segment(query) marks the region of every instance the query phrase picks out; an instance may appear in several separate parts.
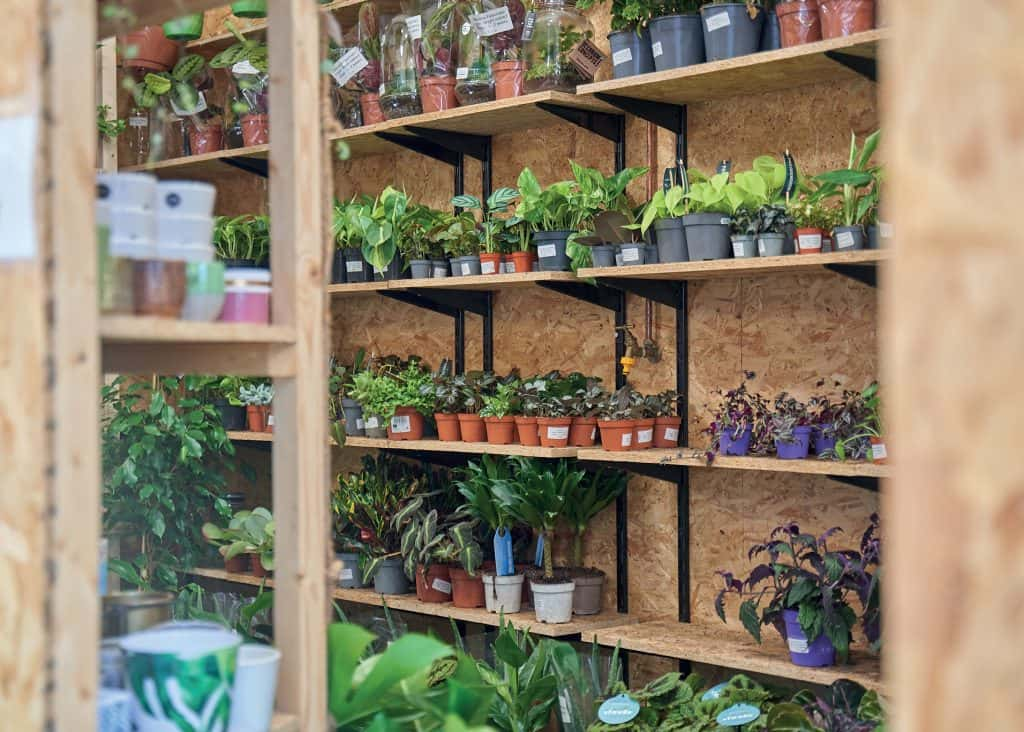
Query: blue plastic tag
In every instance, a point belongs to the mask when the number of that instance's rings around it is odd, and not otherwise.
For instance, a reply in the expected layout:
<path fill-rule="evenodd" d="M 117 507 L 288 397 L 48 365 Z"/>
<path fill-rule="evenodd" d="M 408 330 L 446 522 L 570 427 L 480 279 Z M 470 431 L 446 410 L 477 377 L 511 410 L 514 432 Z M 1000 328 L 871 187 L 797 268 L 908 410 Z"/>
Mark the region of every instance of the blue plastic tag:
<path fill-rule="evenodd" d="M 621 694 L 604 701 L 598 711 L 598 716 L 601 721 L 607 724 L 622 724 L 633 720 L 638 714 L 640 710 L 640 704 L 625 694 Z"/>
<path fill-rule="evenodd" d="M 511 532 L 506 529 L 502 531 L 496 531 L 493 540 L 494 552 L 496 567 L 496 574 L 499 576 L 510 576 L 515 574 L 511 536 Z"/>
<path fill-rule="evenodd" d="M 708 689 L 701 697 L 702 701 L 714 700 L 720 697 L 728 682 L 722 682 Z"/>
<path fill-rule="evenodd" d="M 720 725 L 738 727 L 753 721 L 759 718 L 761 713 L 758 707 L 748 704 L 741 703 L 732 706 L 722 711 L 716 718 L 716 722 Z"/>
<path fill-rule="evenodd" d="M 538 536 L 534 564 L 538 567 L 542 567 L 543 565 L 544 535 L 542 534 Z"/>

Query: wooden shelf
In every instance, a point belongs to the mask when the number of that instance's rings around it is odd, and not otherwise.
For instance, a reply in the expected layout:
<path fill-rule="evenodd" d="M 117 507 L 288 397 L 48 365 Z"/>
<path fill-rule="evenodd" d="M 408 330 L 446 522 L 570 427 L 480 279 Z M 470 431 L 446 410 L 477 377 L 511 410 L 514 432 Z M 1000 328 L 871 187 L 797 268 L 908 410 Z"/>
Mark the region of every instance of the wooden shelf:
<path fill-rule="evenodd" d="M 399 595 L 381 595 L 370 589 L 351 589 L 333 588 L 333 597 L 338 600 L 364 605 L 381 607 L 386 603 L 389 609 L 436 617 L 448 618 L 495 627 L 499 625 L 499 615 L 480 608 L 456 608 L 450 603 L 423 603 L 416 599 L 415 594 Z M 591 616 L 575 616 L 571 622 L 562 624 L 547 624 L 538 622 L 533 612 L 528 611 L 505 615 L 505 620 L 511 622 L 516 628 L 529 630 L 535 635 L 550 637 L 580 636 L 583 641 L 589 642 L 597 629 L 618 625 L 631 622 L 628 616 L 612 611 L 607 611 Z M 264 580 L 250 574 L 229 572 L 218 568 L 196 568 L 190 573 L 197 576 L 260 587 Z M 273 587 L 273 579 L 267 579 L 266 586 Z"/>
<path fill-rule="evenodd" d="M 493 136 L 556 124 L 560 118 L 541 108 L 540 104 L 553 104 L 580 110 L 619 114 L 615 108 L 593 97 L 584 97 L 563 92 L 545 91 L 512 98 L 471 105 L 433 113 L 425 113 L 345 130 L 332 136 L 332 140 L 344 140 L 349 146 L 352 158 L 368 155 L 394 153 L 405 148 L 377 137 L 376 132 L 409 133 L 404 128 L 414 126 L 455 133 Z"/>
<path fill-rule="evenodd" d="M 420 289 L 468 290 L 491 291 L 527 287 L 544 282 L 580 282 L 572 272 L 560 272 L 539 272 L 465 276 L 438 278 L 406 279 L 367 283 L 333 284 L 328 286 L 328 292 L 335 296 L 355 295 L 384 290 L 401 291 Z"/>
<path fill-rule="evenodd" d="M 269 144 L 248 147 L 227 149 L 203 154 L 179 157 L 138 165 L 118 168 L 122 172 L 151 172 L 157 175 L 183 175 L 192 178 L 204 178 L 212 175 L 226 173 L 232 170 L 225 161 L 230 160 L 266 160 L 269 154 Z"/>
<path fill-rule="evenodd" d="M 559 448 L 533 447 L 518 445 L 494 445 L 487 443 L 457 442 L 443 442 L 439 440 L 415 440 L 404 441 L 347 436 L 344 447 L 353 447 L 433 452 L 503 455 L 544 458 L 567 458 L 576 457 L 579 448 L 571 447 Z"/>
<path fill-rule="evenodd" d="M 709 466 L 704 451 L 687 448 L 652 449 L 622 452 L 607 451 L 599 448 L 578 448 L 577 459 L 584 460 L 619 463 L 648 464 L 702 468 L 797 473 L 802 474 L 850 477 L 888 478 L 890 474 L 888 465 L 857 461 L 833 461 L 810 458 L 802 460 L 785 460 L 774 457 L 750 457 L 716 456 Z"/>
<path fill-rule="evenodd" d="M 213 322 L 198 322 L 167 318 L 137 316 L 105 316 L 100 318 L 100 333 L 104 343 L 230 343 L 235 344 L 258 343 L 293 343 L 296 337 L 292 328 L 282 326 Z"/>
<path fill-rule="evenodd" d="M 742 259 L 728 259 L 629 266 L 579 269 L 578 274 L 579 278 L 601 278 L 605 277 L 677 281 L 796 273 L 824 272 L 827 265 L 865 265 L 876 264 L 890 259 L 890 252 L 886 250 L 859 250 L 850 252 L 839 252 Z"/>
<path fill-rule="evenodd" d="M 876 29 L 846 37 L 826 40 L 773 51 L 751 54 L 729 59 L 578 86 L 577 94 L 606 94 L 633 99 L 682 105 L 723 98 L 789 89 L 811 84 L 820 84 L 860 78 L 857 73 L 826 56 L 827 51 L 873 59 L 877 58 L 879 45 L 891 36 L 887 29 Z"/>
<path fill-rule="evenodd" d="M 227 438 L 233 441 L 250 442 L 272 442 L 274 435 L 272 432 L 233 431 L 227 431 Z"/>
<path fill-rule="evenodd" d="M 772 629 L 763 629 L 763 644 L 758 645 L 753 639 L 719 627 L 682 623 L 665 620 L 599 629 L 596 633 L 598 644 L 606 646 L 621 644 L 622 649 L 799 681 L 810 684 L 827 685 L 839 679 L 850 679 L 870 690 L 882 691 L 883 687 L 879 658 L 861 650 L 851 651 L 849 665 L 817 668 L 799 667 L 790 661 L 786 645 Z"/>
<path fill-rule="evenodd" d="M 359 295 L 376 292 L 389 289 L 389 281 L 372 281 L 374 282 L 350 283 L 332 284 L 327 286 L 327 293 L 333 296 Z"/>

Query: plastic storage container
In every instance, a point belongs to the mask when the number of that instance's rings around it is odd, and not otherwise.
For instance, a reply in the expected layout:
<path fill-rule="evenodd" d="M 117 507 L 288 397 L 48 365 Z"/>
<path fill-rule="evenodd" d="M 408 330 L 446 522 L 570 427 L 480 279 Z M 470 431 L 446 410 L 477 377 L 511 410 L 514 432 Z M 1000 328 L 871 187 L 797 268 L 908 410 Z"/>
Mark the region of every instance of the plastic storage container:
<path fill-rule="evenodd" d="M 271 273 L 266 269 L 243 268 L 228 268 L 225 273 L 225 295 L 223 308 L 220 317 L 221 322 L 233 322 L 269 324 L 270 318 Z"/>

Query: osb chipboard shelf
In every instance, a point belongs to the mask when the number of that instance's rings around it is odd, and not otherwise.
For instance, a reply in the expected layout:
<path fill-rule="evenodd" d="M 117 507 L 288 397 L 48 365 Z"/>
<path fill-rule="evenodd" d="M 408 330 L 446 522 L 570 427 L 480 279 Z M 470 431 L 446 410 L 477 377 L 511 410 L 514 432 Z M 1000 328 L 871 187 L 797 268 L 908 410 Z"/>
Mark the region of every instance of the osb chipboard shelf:
<path fill-rule="evenodd" d="M 273 442 L 273 433 L 267 432 L 237 431 L 227 431 L 227 438 L 233 441 L 250 442 Z"/>
<path fill-rule="evenodd" d="M 704 451 L 688 448 L 651 449 L 621 452 L 608 451 L 598 448 L 579 448 L 576 456 L 580 460 L 620 463 L 647 464 L 701 468 L 797 473 L 801 474 L 854 477 L 887 478 L 890 474 L 888 465 L 857 461 L 833 461 L 811 458 L 800 460 L 786 460 L 773 457 L 758 457 L 716 456 L 709 466 Z"/>
<path fill-rule="evenodd" d="M 665 620 L 600 629 L 596 633 L 598 644 L 612 647 L 621 643 L 621 649 L 800 681 L 809 684 L 828 685 L 840 679 L 850 679 L 870 690 L 883 691 L 879 658 L 861 650 L 850 651 L 850 664 L 828 667 L 812 668 L 797 666 L 790 661 L 786 645 L 772 629 L 763 629 L 763 642 L 760 646 L 753 639 L 721 628 Z"/>
<path fill-rule="evenodd" d="M 578 86 L 577 91 L 580 95 L 601 93 L 634 99 L 682 105 L 723 98 L 789 89 L 811 84 L 827 83 L 859 78 L 856 73 L 825 55 L 832 52 L 872 59 L 877 58 L 879 45 L 891 36 L 887 29 L 876 29 L 845 37 L 821 41 L 773 51 L 750 54 L 734 58 Z"/>
<path fill-rule="evenodd" d="M 139 316 L 106 316 L 100 318 L 100 333 L 104 343 L 228 343 L 235 344 L 258 343 L 294 343 L 295 333 L 292 328 L 283 326 L 215 322 L 209 323 L 166 318 Z"/>
<path fill-rule="evenodd" d="M 825 265 L 868 265 L 886 261 L 891 258 L 889 250 L 860 250 L 849 252 L 840 252 L 713 260 L 599 268 L 585 268 L 578 271 L 579 278 L 618 278 L 678 281 L 795 273 L 826 272 Z"/>
<path fill-rule="evenodd" d="M 438 112 L 420 114 L 344 130 L 330 139 L 346 141 L 350 149 L 351 157 L 398 152 L 405 148 L 377 137 L 378 132 L 409 134 L 403 127 L 420 127 L 456 133 L 492 136 L 552 125 L 560 122 L 560 118 L 537 105 L 545 103 L 587 111 L 595 111 L 617 114 L 617 109 L 595 98 L 554 91 L 545 91 L 516 97 L 454 108 Z"/>
<path fill-rule="evenodd" d="M 372 282 L 350 283 L 330 284 L 327 288 L 327 292 L 331 295 L 343 296 L 346 295 L 356 295 L 382 291 L 389 289 L 389 281 L 374 281 Z"/>
<path fill-rule="evenodd" d="M 335 588 L 332 594 L 335 599 L 359 604 L 379 607 L 386 604 L 389 609 L 414 613 L 427 616 L 447 618 L 495 627 L 499 625 L 499 615 L 482 608 L 456 608 L 450 603 L 426 603 L 418 601 L 414 594 L 402 595 L 381 595 L 370 589 L 351 589 Z M 514 614 L 507 614 L 503 617 L 516 628 L 527 629 L 534 635 L 554 637 L 580 636 L 581 640 L 589 642 L 597 629 L 620 625 L 631 622 L 628 616 L 612 611 L 607 611 L 591 616 L 575 616 L 571 622 L 560 624 L 548 624 L 538 622 L 533 612 L 527 611 Z M 243 573 L 232 573 L 222 569 L 210 568 L 195 568 L 190 573 L 194 575 L 229 582 L 258 586 L 264 583 L 264 579 Z M 273 578 L 267 578 L 266 587 L 273 587 Z"/>
<path fill-rule="evenodd" d="M 500 455 L 546 458 L 569 458 L 577 456 L 578 448 L 572 447 L 559 448 L 537 447 L 518 445 L 494 445 L 484 442 L 446 442 L 438 440 L 393 440 L 346 436 L 345 447 L 353 447 L 433 452 Z"/>
<path fill-rule="evenodd" d="M 159 175 L 187 176 L 191 178 L 203 178 L 232 171 L 225 161 L 231 159 L 267 159 L 269 154 L 269 143 L 249 147 L 226 149 L 208 153 L 171 158 L 154 162 L 120 168 L 120 172 L 149 172 Z"/>
<path fill-rule="evenodd" d="M 571 272 L 553 272 L 514 273 L 415 279 L 392 280 L 383 282 L 336 284 L 328 286 L 328 293 L 339 296 L 355 295 L 384 290 L 401 291 L 421 289 L 470 290 L 490 291 L 531 286 L 543 282 L 579 282 L 578 278 Z"/>

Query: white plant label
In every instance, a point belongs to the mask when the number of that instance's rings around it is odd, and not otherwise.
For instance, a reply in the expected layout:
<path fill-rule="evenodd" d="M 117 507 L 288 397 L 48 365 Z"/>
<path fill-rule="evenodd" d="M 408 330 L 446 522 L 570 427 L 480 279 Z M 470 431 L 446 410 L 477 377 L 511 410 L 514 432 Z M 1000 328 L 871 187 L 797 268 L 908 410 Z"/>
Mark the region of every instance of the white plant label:
<path fill-rule="evenodd" d="M 788 638 L 788 644 L 789 650 L 794 653 L 802 654 L 807 653 L 809 649 L 807 639 L 802 639 Z"/>
<path fill-rule="evenodd" d="M 641 430 L 637 432 L 637 440 L 638 444 L 645 443 L 653 441 L 653 429 L 646 430 Z"/>
<path fill-rule="evenodd" d="M 199 92 L 197 102 L 194 108 L 190 110 L 185 110 L 177 105 L 173 97 L 169 97 L 172 110 L 177 117 L 182 118 L 201 113 L 208 108 L 204 92 Z"/>
<path fill-rule="evenodd" d="M 732 244 L 734 255 L 734 257 L 739 258 L 743 257 L 744 251 L 744 247 L 742 242 L 733 242 Z"/>
<path fill-rule="evenodd" d="M 258 75 L 262 73 L 248 60 L 244 60 L 234 64 L 232 67 L 232 73 L 235 75 Z"/>
<path fill-rule="evenodd" d="M 469 71 L 468 67 L 458 67 L 456 71 L 456 80 L 463 80 L 468 78 L 468 71 Z"/>
<path fill-rule="evenodd" d="M 546 244 L 538 246 L 538 257 L 543 258 L 549 258 L 557 256 L 557 249 L 555 244 Z"/>
<path fill-rule="evenodd" d="M 887 459 L 887 451 L 884 443 L 873 443 L 871 446 L 873 460 L 880 460 Z"/>
<path fill-rule="evenodd" d="M 622 433 L 621 440 L 621 446 L 628 447 L 632 445 L 632 436 L 633 438 L 632 432 Z"/>
<path fill-rule="evenodd" d="M 481 263 L 481 270 L 483 274 L 495 274 L 495 263 L 492 261 L 485 261 Z"/>
<path fill-rule="evenodd" d="M 362 272 L 362 262 L 357 260 L 350 260 L 346 262 L 346 271 L 351 273 L 358 272 Z"/>
<path fill-rule="evenodd" d="M 435 267 L 433 271 L 434 271 L 434 278 L 440 278 L 445 277 L 447 271 L 445 267 Z"/>
<path fill-rule="evenodd" d="M 798 246 L 801 251 L 811 251 L 820 250 L 822 247 L 822 239 L 821 235 L 814 234 L 810 235 L 799 235 L 798 240 Z"/>
<path fill-rule="evenodd" d="M 359 430 L 365 429 L 365 423 L 361 416 L 356 421 L 356 429 Z"/>
<path fill-rule="evenodd" d="M 267 421 L 267 423 L 266 423 L 268 427 L 273 427 L 275 423 L 274 416 L 272 413 L 268 414 Z"/>
<path fill-rule="evenodd" d="M 452 587 L 451 583 L 439 578 L 434 578 L 431 585 L 431 588 L 443 594 L 451 594 Z"/>
<path fill-rule="evenodd" d="M 635 247 L 631 248 L 624 248 L 622 251 L 622 262 L 629 262 L 638 261 L 640 253 L 639 249 Z"/>
<path fill-rule="evenodd" d="M 375 267 L 373 268 L 376 275 L 383 275 L 385 270 L 380 268 Z"/>
<path fill-rule="evenodd" d="M 723 225 L 731 225 L 732 222 L 730 217 L 722 217 L 720 220 L 720 224 Z"/>
<path fill-rule="evenodd" d="M 470 275 L 472 270 L 470 263 L 462 262 L 460 264 L 461 274 L 465 276 L 466 275 Z"/>
<path fill-rule="evenodd" d="M 551 426 L 547 426 L 547 438 L 554 440 L 567 439 L 569 435 L 569 426 L 563 426 L 559 427 Z"/>
<path fill-rule="evenodd" d="M 592 441 L 596 439 L 597 432 L 597 428 L 595 427 L 596 428 L 592 428 L 590 436 L 590 438 Z"/>
<path fill-rule="evenodd" d="M 0 138 L 5 142 L 0 148 L 0 167 L 5 173 L 0 179 L 0 261 L 35 258 L 37 251 L 35 216 L 35 157 L 37 130 L 37 120 L 32 114 L 14 117 L 0 118 Z"/>
<path fill-rule="evenodd" d="M 353 569 L 348 568 L 342 568 L 339 573 L 339 580 L 350 580 L 354 579 Z"/>
<path fill-rule="evenodd" d="M 708 32 L 712 32 L 719 29 L 727 27 L 730 25 L 730 18 L 728 12 L 721 12 L 707 17 L 705 22 Z"/>
<path fill-rule="evenodd" d="M 149 122 L 147 116 L 130 116 L 128 122 L 130 127 L 148 127 Z"/>
<path fill-rule="evenodd" d="M 678 438 L 679 430 L 675 428 L 665 428 L 664 435 L 664 439 L 668 441 L 676 441 Z"/>
<path fill-rule="evenodd" d="M 411 40 L 419 40 L 422 36 L 422 22 L 420 14 L 414 16 L 410 16 L 405 19 L 406 26 Z"/>
<path fill-rule="evenodd" d="M 883 222 L 879 222 L 878 226 L 879 232 L 880 237 L 885 238 L 892 238 L 893 234 L 893 228 L 891 223 Z"/>
<path fill-rule="evenodd" d="M 532 39 L 535 26 L 536 16 L 536 11 L 531 10 L 526 13 L 522 36 L 522 41 L 528 41 Z"/>
<path fill-rule="evenodd" d="M 480 37 L 485 38 L 499 33 L 513 31 L 513 26 L 507 5 L 480 13 L 470 15 L 469 18 Z"/>
<path fill-rule="evenodd" d="M 391 430 L 395 433 L 406 433 L 411 432 L 411 422 L 410 417 L 406 415 L 396 416 L 391 418 Z"/>
<path fill-rule="evenodd" d="M 662 43 L 659 41 L 652 43 L 652 54 L 655 58 L 659 57 L 663 54 L 663 50 Z"/>
<path fill-rule="evenodd" d="M 613 53 L 612 57 L 613 65 L 617 66 L 632 61 L 632 54 L 630 48 L 624 48 Z"/>
<path fill-rule="evenodd" d="M 374 416 L 366 420 L 365 424 L 365 428 L 370 429 L 375 429 L 379 427 L 379 423 L 378 418 Z"/>
<path fill-rule="evenodd" d="M 561 692 L 558 697 L 561 720 L 563 724 L 570 725 L 573 720 L 571 700 L 570 699 L 567 692 Z"/>
<path fill-rule="evenodd" d="M 358 73 L 368 66 L 368 61 L 360 48 L 356 47 L 348 50 L 336 61 L 332 68 L 331 73 L 339 86 L 344 86 Z"/>
<path fill-rule="evenodd" d="M 766 249 L 763 240 L 758 239 L 758 251 L 761 256 L 766 256 Z"/>
<path fill-rule="evenodd" d="M 841 232 L 836 235 L 836 241 L 838 249 L 844 249 L 854 247 L 854 237 L 852 232 Z"/>

